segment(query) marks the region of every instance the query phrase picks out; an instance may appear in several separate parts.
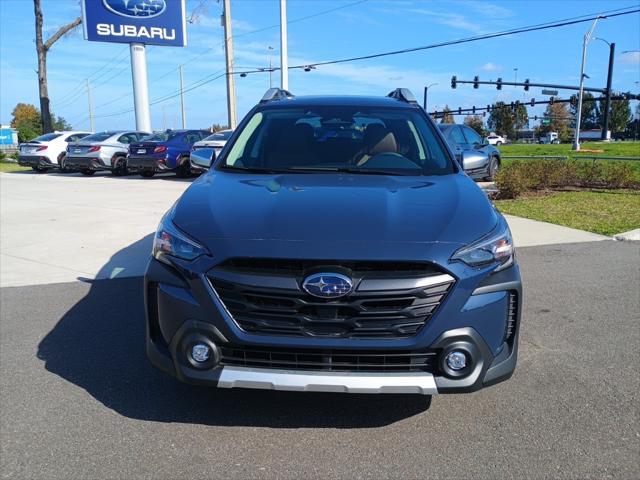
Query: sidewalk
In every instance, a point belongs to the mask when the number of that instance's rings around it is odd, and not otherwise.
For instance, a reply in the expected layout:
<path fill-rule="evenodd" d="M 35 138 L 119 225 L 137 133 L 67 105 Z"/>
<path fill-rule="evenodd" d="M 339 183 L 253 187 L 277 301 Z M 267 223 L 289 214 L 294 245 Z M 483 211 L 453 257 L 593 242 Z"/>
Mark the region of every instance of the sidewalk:
<path fill-rule="evenodd" d="M 516 248 L 520 247 L 572 243 L 612 240 L 610 237 L 567 227 L 505 214 L 505 216 L 513 235 Z"/>

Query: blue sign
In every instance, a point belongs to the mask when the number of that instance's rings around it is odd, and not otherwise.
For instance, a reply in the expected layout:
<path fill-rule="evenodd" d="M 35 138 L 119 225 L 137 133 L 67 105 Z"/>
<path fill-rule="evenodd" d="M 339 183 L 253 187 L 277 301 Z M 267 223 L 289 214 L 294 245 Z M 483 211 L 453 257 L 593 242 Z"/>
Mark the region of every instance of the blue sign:
<path fill-rule="evenodd" d="M 175 46 L 186 46 L 186 29 L 185 0 L 83 0 L 82 5 L 84 36 L 89 41 L 124 43 L 138 43 L 154 45 Z"/>

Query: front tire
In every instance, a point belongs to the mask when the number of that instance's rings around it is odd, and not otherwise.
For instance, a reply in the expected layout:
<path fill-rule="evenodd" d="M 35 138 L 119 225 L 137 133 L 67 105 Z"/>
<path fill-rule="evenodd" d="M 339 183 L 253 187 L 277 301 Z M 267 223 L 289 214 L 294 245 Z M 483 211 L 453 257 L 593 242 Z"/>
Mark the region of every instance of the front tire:
<path fill-rule="evenodd" d="M 187 178 L 191 176 L 191 172 L 189 160 L 188 158 L 182 158 L 182 161 L 176 170 L 176 177 L 179 178 Z"/>
<path fill-rule="evenodd" d="M 498 159 L 494 156 L 492 156 L 489 162 L 487 174 L 489 174 L 485 177 L 485 181 L 494 181 L 500 167 L 500 163 Z"/>
<path fill-rule="evenodd" d="M 496 144 L 496 146 L 501 146 L 502 144 L 502 142 L 501 141 L 497 141 Z"/>

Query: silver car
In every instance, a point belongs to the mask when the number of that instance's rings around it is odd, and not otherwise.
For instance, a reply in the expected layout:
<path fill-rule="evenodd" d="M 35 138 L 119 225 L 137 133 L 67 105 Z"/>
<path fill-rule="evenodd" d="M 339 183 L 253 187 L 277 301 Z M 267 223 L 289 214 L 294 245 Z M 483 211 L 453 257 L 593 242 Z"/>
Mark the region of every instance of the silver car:
<path fill-rule="evenodd" d="M 66 155 L 60 167 L 61 172 L 79 171 L 83 174 L 89 176 L 100 170 L 110 170 L 115 175 L 119 176 L 127 174 L 127 156 L 129 143 L 138 141 L 149 134 L 145 132 L 131 131 L 105 131 L 96 133 L 83 138 L 79 141 L 68 146 Z"/>
<path fill-rule="evenodd" d="M 195 157 L 206 156 L 210 159 L 217 158 L 229 139 L 233 133 L 233 129 L 228 129 L 224 130 L 221 130 L 195 143 L 192 148 L 191 157 Z M 199 166 L 198 162 L 191 161 L 191 172 L 199 174 L 206 170 Z M 215 157 L 211 154 L 215 152 Z"/>

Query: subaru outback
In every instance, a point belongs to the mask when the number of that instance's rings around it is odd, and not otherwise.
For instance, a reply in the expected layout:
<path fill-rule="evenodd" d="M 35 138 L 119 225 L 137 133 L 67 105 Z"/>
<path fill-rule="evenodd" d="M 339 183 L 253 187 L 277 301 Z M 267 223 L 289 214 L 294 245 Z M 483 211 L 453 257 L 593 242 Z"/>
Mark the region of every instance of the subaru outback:
<path fill-rule="evenodd" d="M 432 394 L 470 392 L 510 378 L 515 368 L 522 301 L 522 287 L 511 234 L 506 222 L 475 183 L 464 172 L 440 132 L 407 89 L 397 89 L 385 97 L 295 97 L 285 90 L 271 89 L 245 117 L 218 158 L 197 158 L 210 170 L 199 177 L 164 216 L 154 237 L 152 254 L 145 274 L 146 348 L 150 363 L 181 381 L 201 385 L 299 391 Z"/>

